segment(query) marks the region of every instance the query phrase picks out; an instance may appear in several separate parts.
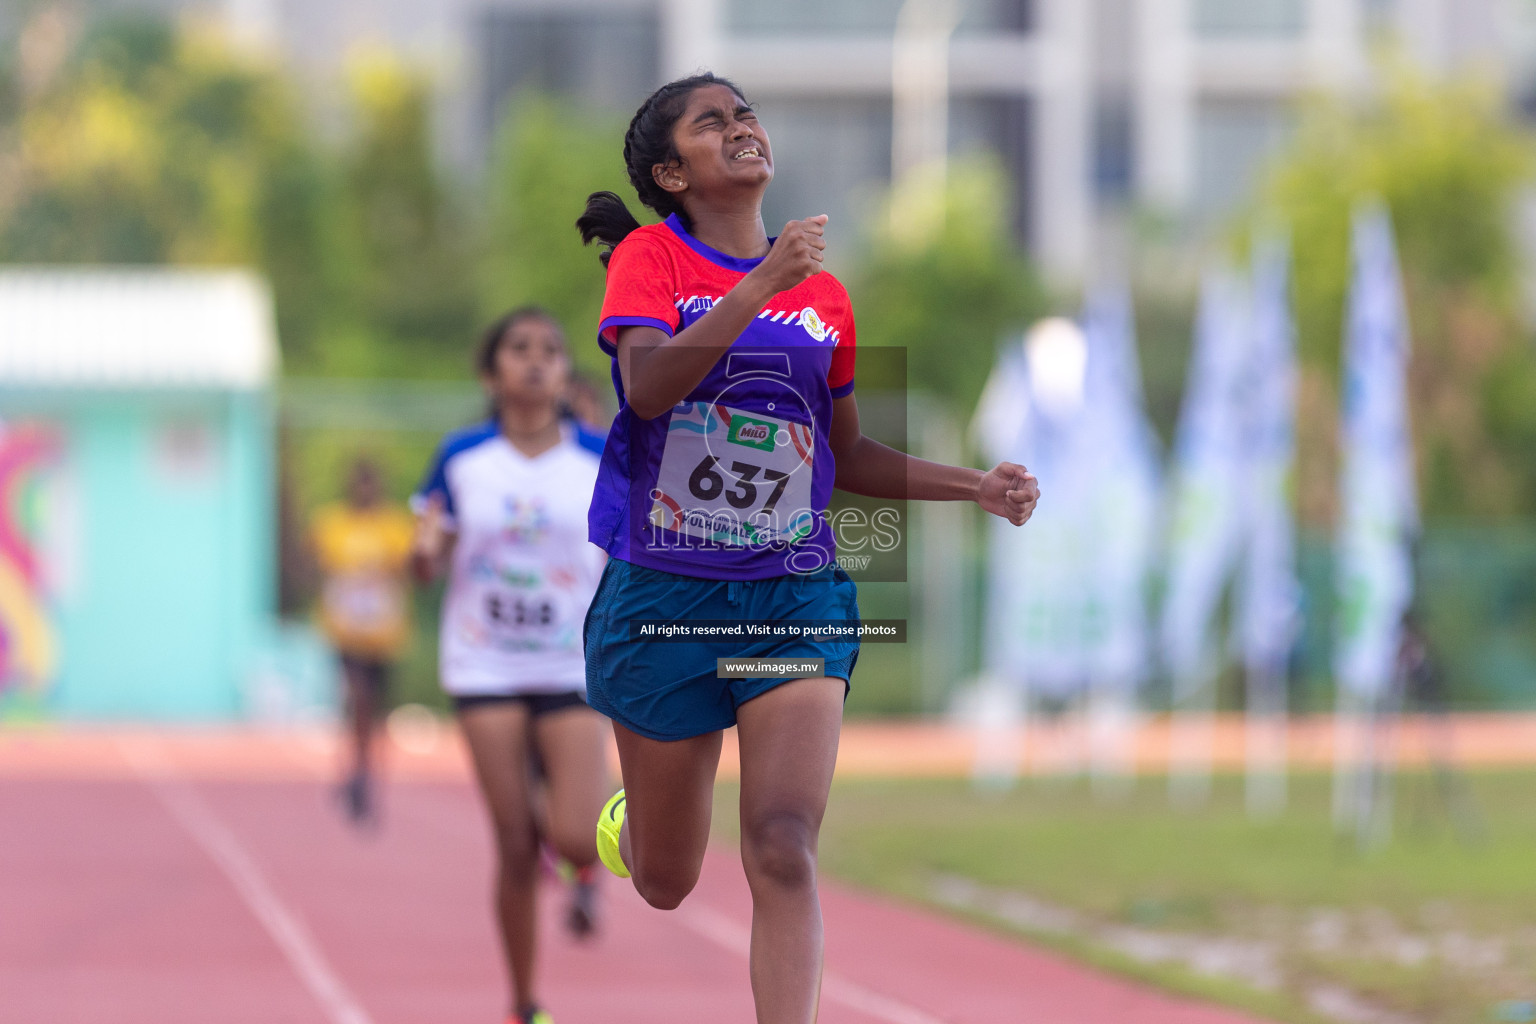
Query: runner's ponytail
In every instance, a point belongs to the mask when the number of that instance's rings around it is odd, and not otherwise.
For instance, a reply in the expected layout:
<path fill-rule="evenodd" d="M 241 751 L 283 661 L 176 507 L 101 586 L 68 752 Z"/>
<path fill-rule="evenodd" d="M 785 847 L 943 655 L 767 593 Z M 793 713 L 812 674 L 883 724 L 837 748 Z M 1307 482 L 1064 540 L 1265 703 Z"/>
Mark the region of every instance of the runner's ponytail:
<path fill-rule="evenodd" d="M 584 212 L 575 222 L 585 245 L 596 241 L 604 247 L 598 255 L 605 268 L 615 246 L 640 225 L 621 198 L 611 191 L 599 191 L 589 195 Z"/>

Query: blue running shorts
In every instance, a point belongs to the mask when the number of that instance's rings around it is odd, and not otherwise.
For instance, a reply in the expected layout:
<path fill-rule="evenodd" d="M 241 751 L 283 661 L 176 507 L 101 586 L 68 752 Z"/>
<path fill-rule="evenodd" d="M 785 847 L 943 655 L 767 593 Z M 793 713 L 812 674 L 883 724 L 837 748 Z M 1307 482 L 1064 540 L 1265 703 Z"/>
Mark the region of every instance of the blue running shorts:
<path fill-rule="evenodd" d="M 765 624 L 792 620 L 858 625 L 857 587 L 844 570 L 832 564 L 814 573 L 755 580 L 713 580 L 679 575 L 610 558 L 585 619 L 584 634 L 588 704 L 641 736 L 664 741 L 684 739 L 733 727 L 738 706 L 789 680 L 775 677 L 725 679 L 717 677 L 718 658 L 823 659 L 825 676 L 849 680 L 859 652 L 859 639 L 816 639 L 801 637 L 764 637 L 671 641 L 632 636 L 633 620 L 682 622 L 695 619 Z"/>

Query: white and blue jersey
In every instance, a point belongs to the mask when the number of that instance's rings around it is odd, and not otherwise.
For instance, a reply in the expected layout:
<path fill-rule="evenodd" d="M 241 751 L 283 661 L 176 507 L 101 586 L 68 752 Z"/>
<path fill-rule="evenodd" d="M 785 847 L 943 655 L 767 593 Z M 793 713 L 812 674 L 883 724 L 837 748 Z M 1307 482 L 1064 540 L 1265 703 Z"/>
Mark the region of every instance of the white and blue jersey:
<path fill-rule="evenodd" d="M 454 696 L 571 692 L 585 689 L 582 625 L 604 563 L 604 554 L 587 540 L 587 516 L 598 471 L 601 442 L 571 425 L 564 426 L 561 443 L 532 459 L 522 454 L 501 433 L 493 421 L 447 436 L 412 504 L 420 512 L 433 495 L 442 502 L 448 527 L 456 536 L 443 603 L 440 640 L 440 678 L 444 690 Z"/>

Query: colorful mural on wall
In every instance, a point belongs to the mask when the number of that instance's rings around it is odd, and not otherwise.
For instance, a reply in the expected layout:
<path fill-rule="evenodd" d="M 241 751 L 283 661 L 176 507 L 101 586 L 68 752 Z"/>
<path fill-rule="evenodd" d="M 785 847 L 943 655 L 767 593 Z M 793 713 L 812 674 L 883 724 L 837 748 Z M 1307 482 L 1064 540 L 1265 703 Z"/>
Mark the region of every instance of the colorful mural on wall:
<path fill-rule="evenodd" d="M 58 432 L 39 423 L 0 423 L 0 699 L 15 693 L 41 698 L 57 675 L 59 653 L 55 622 L 50 605 L 48 579 L 39 541 L 42 531 L 42 477 L 47 468 L 56 462 L 62 448 Z"/>

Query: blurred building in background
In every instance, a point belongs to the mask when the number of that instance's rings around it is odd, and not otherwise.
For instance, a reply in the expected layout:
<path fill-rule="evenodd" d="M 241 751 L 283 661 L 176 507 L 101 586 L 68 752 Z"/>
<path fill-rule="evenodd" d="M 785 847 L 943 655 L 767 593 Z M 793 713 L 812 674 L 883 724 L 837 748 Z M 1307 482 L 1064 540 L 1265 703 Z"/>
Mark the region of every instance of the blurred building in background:
<path fill-rule="evenodd" d="M 937 143 L 953 153 L 985 148 L 1000 158 L 1012 181 L 1015 229 L 1057 279 L 1076 280 L 1089 271 L 1126 210 L 1139 207 L 1198 222 L 1226 211 L 1248 193 L 1254 172 L 1292 131 L 1297 101 L 1312 90 L 1367 90 L 1372 49 L 1393 44 L 1432 72 L 1479 68 L 1495 78 L 1518 109 L 1536 108 L 1536 9 L 1518 0 L 835 0 L 370 0 L 84 0 L 83 9 L 199 12 L 223 18 L 246 45 L 269 49 L 325 81 L 358 45 L 384 45 L 432 69 L 438 81 L 442 156 L 470 173 L 481 165 L 507 102 L 528 89 L 557 94 L 627 115 L 648 88 L 705 66 L 735 79 L 764 110 L 783 159 L 768 211 L 774 221 L 826 211 L 842 222 L 869 212 L 860 199 L 889 181 L 901 158 L 892 79 L 905 71 L 894 44 L 900 24 L 926 25 L 947 57 L 947 98 Z M 17 26 L 0 12 L 0 33 Z"/>
<path fill-rule="evenodd" d="M 272 387 L 277 369 L 277 349 L 267 288 L 247 272 L 147 269 L 9 269 L 0 270 L 0 556 L 0 699 L 62 718 L 222 719 L 249 711 L 254 673 L 274 643 Z"/>

